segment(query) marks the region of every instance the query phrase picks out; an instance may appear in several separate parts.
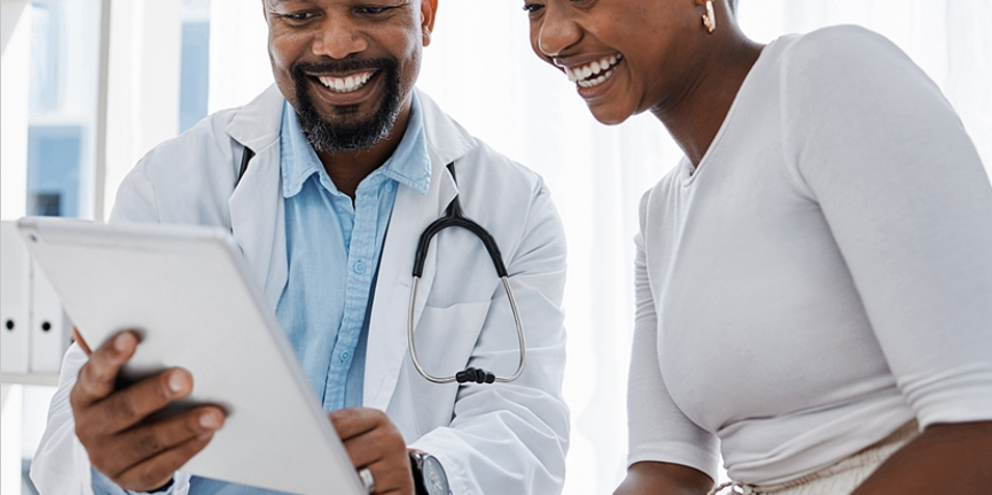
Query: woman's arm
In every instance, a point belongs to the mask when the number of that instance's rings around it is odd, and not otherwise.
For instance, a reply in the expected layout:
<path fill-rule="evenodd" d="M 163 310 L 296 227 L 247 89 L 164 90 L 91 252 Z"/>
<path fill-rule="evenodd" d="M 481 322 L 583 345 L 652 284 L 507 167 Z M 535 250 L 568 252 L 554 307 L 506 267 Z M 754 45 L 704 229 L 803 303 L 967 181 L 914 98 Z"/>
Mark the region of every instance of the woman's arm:
<path fill-rule="evenodd" d="M 713 486 L 713 480 L 702 472 L 692 468 L 676 464 L 657 462 L 639 462 L 630 466 L 625 479 L 613 494 L 616 495 L 653 495 L 657 494 L 674 495 L 705 495 Z"/>
<path fill-rule="evenodd" d="M 689 420 L 681 411 L 670 396 L 661 373 L 658 351 L 658 320 L 650 280 L 646 249 L 652 202 L 652 191 L 643 196 L 640 206 L 640 233 L 636 236 L 635 283 L 636 302 L 634 331 L 627 398 L 629 446 L 627 476 L 614 495 L 653 494 L 692 494 L 705 495 L 712 486 L 719 462 L 717 438 Z"/>
<path fill-rule="evenodd" d="M 934 424 L 883 463 L 852 495 L 878 495 L 889 494 L 912 495 L 917 494 L 952 493 L 958 495 L 973 495 L 988 494 L 992 487 L 992 421 L 954 424 Z"/>
<path fill-rule="evenodd" d="M 913 62 L 887 40 L 854 26 L 821 32 L 794 52 L 792 62 L 800 64 L 784 85 L 785 132 L 791 135 L 789 156 L 796 156 L 796 183 L 808 189 L 824 215 L 851 274 L 889 369 L 924 432 L 892 456 L 856 491 L 856 495 L 946 493 L 951 494 L 992 493 L 992 311 L 992 189 L 981 160 L 957 116 L 937 88 Z"/>

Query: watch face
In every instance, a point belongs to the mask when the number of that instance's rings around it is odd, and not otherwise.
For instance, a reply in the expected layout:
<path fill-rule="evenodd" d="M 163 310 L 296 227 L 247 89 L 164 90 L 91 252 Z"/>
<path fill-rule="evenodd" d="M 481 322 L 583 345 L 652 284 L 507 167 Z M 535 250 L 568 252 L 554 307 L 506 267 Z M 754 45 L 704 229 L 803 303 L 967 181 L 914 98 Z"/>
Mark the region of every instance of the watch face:
<path fill-rule="evenodd" d="M 449 488 L 445 473 L 438 460 L 432 456 L 425 456 L 423 463 L 422 469 L 424 485 L 429 495 L 449 495 Z"/>

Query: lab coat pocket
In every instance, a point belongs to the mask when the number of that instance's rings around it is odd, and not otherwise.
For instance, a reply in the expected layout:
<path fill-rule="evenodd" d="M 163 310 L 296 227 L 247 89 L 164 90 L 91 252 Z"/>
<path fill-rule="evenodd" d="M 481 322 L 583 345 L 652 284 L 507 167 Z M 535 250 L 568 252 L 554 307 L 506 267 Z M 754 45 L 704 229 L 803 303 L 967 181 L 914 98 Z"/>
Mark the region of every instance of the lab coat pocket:
<path fill-rule="evenodd" d="M 443 308 L 426 306 L 414 334 L 418 358 L 427 373 L 440 377 L 452 376 L 467 367 L 487 316 L 490 301 L 457 304 Z M 437 385 L 430 382 L 411 369 L 412 397 L 420 431 L 429 431 L 439 426 L 447 426 L 450 421 L 458 385 L 454 384 Z"/>
<path fill-rule="evenodd" d="M 490 305 L 489 301 L 461 303 L 446 307 L 425 306 L 414 335 L 419 360 L 427 372 L 436 376 L 450 376 L 466 367 L 485 320 Z"/>

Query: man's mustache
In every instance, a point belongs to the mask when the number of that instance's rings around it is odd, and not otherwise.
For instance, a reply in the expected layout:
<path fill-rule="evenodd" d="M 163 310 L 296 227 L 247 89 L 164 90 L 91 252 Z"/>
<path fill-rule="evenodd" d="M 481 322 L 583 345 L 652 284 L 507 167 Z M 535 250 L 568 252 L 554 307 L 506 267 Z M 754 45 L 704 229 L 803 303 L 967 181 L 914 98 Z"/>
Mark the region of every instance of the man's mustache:
<path fill-rule="evenodd" d="M 346 72 L 362 70 L 381 70 L 388 71 L 396 68 L 397 64 L 395 60 L 381 58 L 377 59 L 358 59 L 330 60 L 313 63 L 304 62 L 300 62 L 293 64 L 292 71 L 294 75 L 299 78 L 305 77 L 309 73 L 336 72 Z"/>

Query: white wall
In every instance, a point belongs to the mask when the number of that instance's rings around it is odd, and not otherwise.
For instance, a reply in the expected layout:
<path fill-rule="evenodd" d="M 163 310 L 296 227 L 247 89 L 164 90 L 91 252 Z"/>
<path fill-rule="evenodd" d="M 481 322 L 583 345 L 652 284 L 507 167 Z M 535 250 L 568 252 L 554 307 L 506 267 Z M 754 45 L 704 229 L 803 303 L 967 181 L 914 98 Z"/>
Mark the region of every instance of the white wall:
<path fill-rule="evenodd" d="M 179 99 L 181 38 L 180 5 L 179 1 L 147 0 L 112 0 L 111 16 L 106 148 L 105 191 L 103 217 L 109 216 L 118 186 L 140 157 L 157 144 L 177 134 Z"/>
<path fill-rule="evenodd" d="M 0 5 L 1 24 L 3 28 L 3 48 L 0 60 L 0 131 L 0 219 L 11 220 L 23 216 L 26 208 L 27 165 L 27 146 L 29 83 L 24 75 L 30 72 L 30 15 L 24 15 L 26 2 L 15 2 L 4 0 Z"/>
<path fill-rule="evenodd" d="M 0 495 L 12 495 L 19 494 L 21 489 L 21 453 L 22 449 L 21 430 L 23 410 L 22 393 L 22 386 L 16 385 L 2 384 L 2 406 L 0 406 L 0 450 Z"/>
<path fill-rule="evenodd" d="M 267 27 L 261 2 L 240 0 L 211 0 L 210 81 L 208 112 L 212 113 L 222 109 L 241 106 L 250 101 L 274 81 L 267 53 Z"/>

